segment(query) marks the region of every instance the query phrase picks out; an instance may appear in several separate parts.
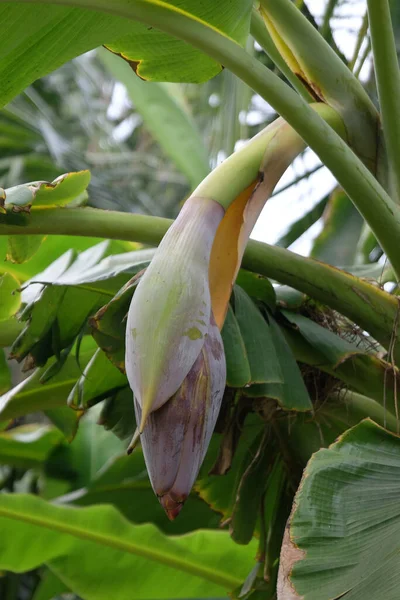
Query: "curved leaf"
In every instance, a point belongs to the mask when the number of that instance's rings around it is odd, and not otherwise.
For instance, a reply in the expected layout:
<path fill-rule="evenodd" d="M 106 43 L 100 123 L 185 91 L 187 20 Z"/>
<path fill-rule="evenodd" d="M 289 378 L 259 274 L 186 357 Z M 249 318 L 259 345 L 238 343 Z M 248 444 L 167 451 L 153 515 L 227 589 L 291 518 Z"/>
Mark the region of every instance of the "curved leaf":
<path fill-rule="evenodd" d="M 219 596 L 241 584 L 252 566 L 255 547 L 238 548 L 230 539 L 228 533 L 220 531 L 199 531 L 179 537 L 168 538 L 152 524 L 132 525 L 112 507 L 102 505 L 88 508 L 75 508 L 52 505 L 36 497 L 14 494 L 1 494 L 0 499 L 0 526 L 2 533 L 2 544 L 0 550 L 0 568 L 18 572 L 24 572 L 45 563 L 70 588 L 87 600 L 127 600 L 141 600 L 177 598 L 207 598 Z"/>
<path fill-rule="evenodd" d="M 2 104 L 4 105 L 36 79 L 45 75 L 75 57 L 106 43 L 114 51 L 127 57 L 138 70 L 142 78 L 164 81 L 202 82 L 217 74 L 221 69 L 220 65 L 196 49 L 179 40 L 143 24 L 101 12 L 86 9 L 56 6 L 45 6 L 35 2 L 25 5 L 8 3 L 0 7 L 0 15 L 4 34 L 0 42 L 0 76 L 3 82 L 2 91 Z M 175 0 L 167 3 L 206 21 L 240 43 L 244 43 L 249 31 L 252 0 L 234 0 L 228 3 L 223 2 L 188 0 L 179 1 Z"/>
<path fill-rule="evenodd" d="M 400 439 L 367 419 L 346 432 L 330 448 L 318 451 L 309 462 L 295 499 L 293 512 L 282 549 L 280 574 L 278 588 L 278 600 L 327 600 L 343 598 L 347 600 L 397 600 L 400 581 L 400 515 L 398 501 L 400 490 Z"/>
<path fill-rule="evenodd" d="M 7 260 L 19 264 L 26 262 L 35 254 L 40 247 L 44 239 L 44 236 L 37 235 L 33 236 L 8 236 L 7 243 Z"/>
<path fill-rule="evenodd" d="M 23 184 L 3 190 L 4 195 L 2 200 L 0 198 L 0 209 L 2 201 L 6 210 L 11 210 L 14 212 L 30 212 L 31 206 L 34 208 L 48 208 L 56 206 L 65 206 L 83 194 L 90 182 L 90 172 L 86 170 L 82 171 L 67 173 L 60 176 L 52 182 L 48 182 L 40 181 Z"/>
<path fill-rule="evenodd" d="M 296 326 L 293 330 L 284 328 L 285 333 L 297 360 L 316 367 L 338 378 L 360 393 L 374 399 L 394 414 L 397 412 L 397 390 L 400 380 L 399 370 L 396 366 L 384 361 L 371 351 L 367 344 L 360 344 L 351 343 L 304 316 L 287 311 L 282 311 L 289 321 Z"/>
<path fill-rule="evenodd" d="M 251 380 L 251 371 L 246 349 L 238 322 L 231 306 L 229 304 L 225 321 L 221 333 L 224 345 L 227 370 L 227 383 L 230 387 L 241 388 L 248 384 Z"/>

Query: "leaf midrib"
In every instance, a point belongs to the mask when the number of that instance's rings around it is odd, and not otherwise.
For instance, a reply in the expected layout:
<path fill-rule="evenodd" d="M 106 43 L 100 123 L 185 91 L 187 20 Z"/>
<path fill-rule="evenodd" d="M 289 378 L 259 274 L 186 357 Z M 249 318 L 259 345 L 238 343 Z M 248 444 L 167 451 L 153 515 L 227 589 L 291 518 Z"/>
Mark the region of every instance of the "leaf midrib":
<path fill-rule="evenodd" d="M 86 530 L 74 525 L 61 523 L 47 518 L 24 514 L 14 510 L 0 507 L 0 517 L 8 518 L 38 526 L 69 535 L 75 536 L 74 537 L 135 555 L 137 555 L 204 579 L 231 590 L 242 584 L 240 579 L 227 574 L 218 573 L 217 571 L 205 566 L 196 564 L 182 557 L 177 558 L 166 555 L 153 549 L 151 550 L 138 544 Z"/>

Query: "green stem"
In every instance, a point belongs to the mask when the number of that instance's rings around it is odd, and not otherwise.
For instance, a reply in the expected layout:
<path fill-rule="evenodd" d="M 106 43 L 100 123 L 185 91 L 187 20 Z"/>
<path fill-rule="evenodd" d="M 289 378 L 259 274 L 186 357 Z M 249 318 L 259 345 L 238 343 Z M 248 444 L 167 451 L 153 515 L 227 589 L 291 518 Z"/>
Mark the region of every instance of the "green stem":
<path fill-rule="evenodd" d="M 366 330 L 386 348 L 390 345 L 398 309 L 398 303 L 396 299 L 382 290 L 346 272 L 316 260 L 303 257 L 283 248 L 279 248 L 255 241 L 251 241 L 246 250 L 242 264 L 244 268 L 264 275 L 296 289 L 340 312 Z M 400 341 L 396 339 L 396 357 L 400 359 Z"/>
<path fill-rule="evenodd" d="M 389 346 L 398 308 L 398 304 L 395 298 L 376 287 L 343 271 L 312 259 L 305 258 L 287 250 L 251 240 L 248 245 L 243 260 L 243 267 L 271 278 L 297 289 L 337 310 L 371 333 L 384 347 Z M 30 216 L 22 213 L 0 216 L 0 230 L 3 235 L 45 234 L 86 236 L 135 241 L 150 245 L 157 245 L 173 221 L 167 219 L 88 208 L 59 209 L 33 210 Z M 400 340 L 396 345 L 396 354 L 400 358 Z"/>
<path fill-rule="evenodd" d="M 368 11 L 366 11 L 360 28 L 358 33 L 355 47 L 352 58 L 350 60 L 348 65 L 349 69 L 353 71 L 356 62 L 364 39 L 367 34 L 368 30 Z"/>
<path fill-rule="evenodd" d="M 272 189 L 294 157 L 304 150 L 304 143 L 301 137 L 281 119 L 277 119 L 258 134 L 239 150 L 230 156 L 207 176 L 199 185 L 193 193 L 193 195 L 212 198 L 226 208 L 238 197 L 240 193 L 257 179 L 260 171 L 265 171 L 265 180 L 269 179 Z M 312 103 L 312 107 L 314 111 L 321 115 L 341 137 L 346 138 L 346 131 L 341 117 L 337 112 L 325 104 L 321 103 Z"/>
<path fill-rule="evenodd" d="M 276 66 L 286 78 L 292 86 L 303 98 L 307 102 L 314 102 L 314 98 L 308 91 L 301 81 L 291 70 L 280 54 L 273 41 L 270 34 L 267 29 L 261 16 L 257 10 L 253 9 L 251 21 L 251 33 L 254 38 L 263 49 Z"/>
<path fill-rule="evenodd" d="M 337 4 L 338 0 L 328 0 L 328 2 L 324 15 L 322 24 L 320 30 L 321 35 L 326 39 L 330 34 L 331 33 L 330 28 L 330 19 L 332 18 L 335 8 Z"/>
<path fill-rule="evenodd" d="M 361 56 L 360 57 L 359 62 L 357 66 L 357 68 L 355 68 L 354 73 L 355 77 L 359 78 L 360 73 L 369 54 L 371 50 L 371 41 L 369 38 L 363 52 Z"/>
<path fill-rule="evenodd" d="M 384 133 L 390 170 L 390 176 L 394 198 L 400 203 L 400 106 L 399 102 L 400 96 L 400 74 L 389 4 L 389 0 L 368 0 L 367 2 L 375 71 Z"/>
<path fill-rule="evenodd" d="M 400 237 L 400 212 L 397 206 L 361 161 L 322 118 L 292 89 L 230 38 L 198 18 L 161 0 L 133 0 L 128 3 L 121 0 L 69 0 L 42 0 L 43 3 L 85 7 L 110 13 L 142 22 L 161 30 L 185 41 L 201 50 L 232 71 L 271 104 L 276 111 L 290 124 L 316 153 L 324 164 L 328 167 L 369 224 L 390 261 L 396 274 L 400 279 L 400 253 L 397 248 Z"/>

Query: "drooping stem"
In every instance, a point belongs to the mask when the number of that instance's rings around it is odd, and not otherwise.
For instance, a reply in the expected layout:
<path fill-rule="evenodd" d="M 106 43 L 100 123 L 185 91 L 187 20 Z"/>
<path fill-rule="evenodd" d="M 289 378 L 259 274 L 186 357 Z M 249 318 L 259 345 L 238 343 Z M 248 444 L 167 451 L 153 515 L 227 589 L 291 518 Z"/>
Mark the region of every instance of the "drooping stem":
<path fill-rule="evenodd" d="M 371 51 L 371 41 L 369 37 L 363 51 L 359 59 L 357 67 L 354 70 L 354 75 L 358 78 L 360 75 L 362 69 Z"/>
<path fill-rule="evenodd" d="M 339 0 L 329 0 L 323 17 L 323 21 L 320 30 L 321 35 L 326 39 L 330 33 L 330 21 L 332 17 L 337 4 Z"/>
<path fill-rule="evenodd" d="M 315 260 L 303 257 L 285 249 L 254 241 L 249 241 L 243 260 L 244 268 L 254 271 L 297 289 L 337 310 L 373 335 L 383 346 L 389 347 L 398 308 L 396 299 L 382 290 L 345 272 Z M 66 209 L 51 209 L 32 211 L 31 215 L 15 214 L 0 217 L 0 232 L 5 235 L 49 234 L 86 236 L 135 241 L 150 245 L 158 245 L 172 222 L 168 219 L 89 208 Z M 395 354 L 400 358 L 400 342 L 396 342 Z"/>
<path fill-rule="evenodd" d="M 251 21 L 251 33 L 260 46 L 261 46 L 272 61 L 278 68 L 294 88 L 303 98 L 307 102 L 313 102 L 314 99 L 300 80 L 290 69 L 276 47 L 265 25 L 261 16 L 257 10 L 253 9 Z"/>
<path fill-rule="evenodd" d="M 400 107 L 399 103 L 400 93 L 400 73 L 392 24 L 389 4 L 389 0 L 381 0 L 377 2 L 373 0 L 368 0 L 368 11 L 375 71 L 384 132 L 390 170 L 390 177 L 395 199 L 400 203 Z"/>
<path fill-rule="evenodd" d="M 353 55 L 348 64 L 350 70 L 354 71 L 355 64 L 359 55 L 361 48 L 363 42 L 368 31 L 368 11 L 366 11 L 360 28 L 357 36 L 356 43 L 354 50 Z"/>
<path fill-rule="evenodd" d="M 302 98 L 268 69 L 245 51 L 241 46 L 224 34 L 195 16 L 161 0 L 133 0 L 128 3 L 123 0 L 83 0 L 41 0 L 49 4 L 77 6 L 103 11 L 142 22 L 182 39 L 210 56 L 233 72 L 270 103 L 281 116 L 292 126 L 328 167 L 369 224 L 389 259 L 397 276 L 400 278 L 400 254 L 398 250 L 398 241 L 400 237 L 400 212 L 397 206 L 374 177 L 353 152 L 322 118 L 318 116 Z M 28 3 L 32 0 L 20 0 Z"/>

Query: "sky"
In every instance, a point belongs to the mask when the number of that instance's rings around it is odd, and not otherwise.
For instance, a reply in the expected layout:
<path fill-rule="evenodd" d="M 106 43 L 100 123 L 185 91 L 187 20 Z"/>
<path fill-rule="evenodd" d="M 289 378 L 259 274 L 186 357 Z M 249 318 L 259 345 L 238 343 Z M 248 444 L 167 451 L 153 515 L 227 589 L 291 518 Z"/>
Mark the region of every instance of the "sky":
<path fill-rule="evenodd" d="M 308 178 L 303 180 L 288 190 L 276 195 L 276 192 L 291 181 L 321 163 L 312 151 L 307 150 L 302 157 L 297 158 L 286 172 L 275 190 L 275 194 L 267 203 L 252 233 L 251 238 L 269 243 L 274 243 L 286 232 L 289 226 L 309 210 L 335 186 L 335 180 L 328 170 L 324 167 Z M 352 0 L 343 4 L 339 2 L 331 22 L 335 40 L 341 51 L 349 58 L 353 55 L 356 37 L 366 10 L 366 0 Z M 308 255 L 312 246 L 312 241 L 322 229 L 321 219 L 316 224 L 289 248 L 301 255 Z M 308 0 L 308 5 L 312 13 L 321 20 L 328 0 Z M 253 97 L 253 105 L 257 103 L 262 110 L 271 110 L 265 101 L 258 97 L 258 100 Z M 367 60 L 360 74 L 361 80 L 369 75 L 370 64 Z"/>

